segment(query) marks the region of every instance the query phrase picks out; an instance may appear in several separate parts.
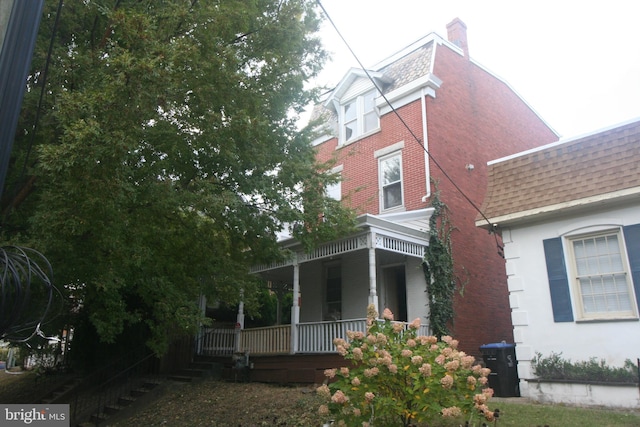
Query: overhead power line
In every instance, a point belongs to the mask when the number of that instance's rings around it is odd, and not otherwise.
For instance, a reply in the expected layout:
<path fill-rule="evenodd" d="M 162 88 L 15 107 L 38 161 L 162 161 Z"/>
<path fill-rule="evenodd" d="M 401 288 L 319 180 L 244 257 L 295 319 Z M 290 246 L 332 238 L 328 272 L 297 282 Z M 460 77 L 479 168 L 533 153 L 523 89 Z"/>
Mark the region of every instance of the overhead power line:
<path fill-rule="evenodd" d="M 328 20 L 338 35 L 373 85 L 381 95 L 387 105 L 414 139 L 426 153 L 431 160 L 458 192 L 489 225 L 489 233 L 494 234 L 495 240 L 498 247 L 498 253 L 503 257 L 503 248 L 498 241 L 493 225 L 477 205 L 473 202 L 433 156 L 405 121 L 383 92 L 382 89 L 369 72 L 369 70 L 365 67 L 347 41 L 339 30 L 337 26 L 322 4 L 320 0 L 316 0 L 316 2 L 322 10 Z"/>

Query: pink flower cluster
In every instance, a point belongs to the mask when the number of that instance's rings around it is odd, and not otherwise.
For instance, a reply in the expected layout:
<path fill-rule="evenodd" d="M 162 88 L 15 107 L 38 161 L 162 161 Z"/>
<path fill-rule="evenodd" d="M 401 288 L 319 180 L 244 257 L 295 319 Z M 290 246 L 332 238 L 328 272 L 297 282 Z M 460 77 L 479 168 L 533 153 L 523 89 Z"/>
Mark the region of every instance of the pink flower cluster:
<path fill-rule="evenodd" d="M 443 417 L 458 417 L 463 414 L 462 413 L 461 409 L 455 406 L 454 406 L 447 408 L 443 408 L 441 412 Z"/>
<path fill-rule="evenodd" d="M 394 315 L 388 308 L 382 312 L 382 321 L 377 318 L 375 307 L 371 304 L 367 310 L 367 332 L 352 331 L 346 332 L 346 339 L 338 338 L 333 341 L 337 352 L 350 361 L 349 368 L 327 369 L 325 374 L 330 384 L 319 387 L 316 392 L 329 402 L 318 410 L 324 415 L 333 414 L 336 425 L 366 425 L 381 414 L 403 417 L 412 424 L 418 424 L 424 420 L 425 414 L 412 410 L 416 404 L 431 406 L 428 402 L 433 400 L 442 405 L 439 413 L 443 417 L 458 417 L 464 414 L 482 413 L 487 420 L 492 420 L 494 416 L 486 404 L 494 391 L 486 388 L 479 394 L 473 394 L 474 390 L 478 390 L 487 384 L 490 370 L 475 364 L 476 358 L 458 350 L 458 341 L 447 335 L 440 340 L 436 337 L 416 334 L 421 326 L 419 317 L 409 324 L 393 321 Z M 399 403 L 400 412 L 386 413 L 393 407 L 382 405 L 390 398 Z M 402 403 L 403 399 L 407 401 L 407 407 Z"/>
<path fill-rule="evenodd" d="M 337 390 L 331 398 L 331 401 L 335 403 L 341 404 L 346 403 L 349 399 L 341 390 Z"/>

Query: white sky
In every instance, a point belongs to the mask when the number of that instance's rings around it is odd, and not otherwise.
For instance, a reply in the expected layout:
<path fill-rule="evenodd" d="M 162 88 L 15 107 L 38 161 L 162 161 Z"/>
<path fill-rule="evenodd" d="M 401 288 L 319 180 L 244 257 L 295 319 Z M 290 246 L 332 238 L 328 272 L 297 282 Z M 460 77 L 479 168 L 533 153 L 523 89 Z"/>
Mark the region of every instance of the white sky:
<path fill-rule="evenodd" d="M 563 137 L 572 137 L 640 117 L 640 0 L 439 0 L 321 0 L 322 5 L 365 67 L 370 67 L 432 31 L 446 39 L 446 24 L 457 17 L 466 23 L 470 57 L 508 83 L 553 128 Z M 327 20 L 321 33 L 325 48 L 332 53 L 332 58 L 318 80 L 318 84 L 334 87 L 351 67 L 359 66 Z"/>

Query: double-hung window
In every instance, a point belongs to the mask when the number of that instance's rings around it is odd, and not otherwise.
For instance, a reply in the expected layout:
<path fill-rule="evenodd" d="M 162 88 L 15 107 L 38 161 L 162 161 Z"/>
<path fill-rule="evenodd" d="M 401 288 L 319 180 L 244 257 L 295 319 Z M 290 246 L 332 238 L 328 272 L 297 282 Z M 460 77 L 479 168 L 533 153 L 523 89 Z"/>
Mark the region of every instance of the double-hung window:
<path fill-rule="evenodd" d="M 340 201 L 342 196 L 341 175 L 338 181 L 334 183 L 327 185 L 325 190 L 327 197 Z M 333 168 L 331 171 L 332 174 L 341 174 L 343 167 L 341 164 L 340 166 Z"/>
<path fill-rule="evenodd" d="M 342 106 L 342 140 L 345 144 L 379 128 L 379 118 L 375 106 L 376 91 L 372 90 L 354 98 Z"/>
<path fill-rule="evenodd" d="M 620 232 L 615 230 L 606 232 L 569 238 L 568 243 L 574 278 L 573 288 L 577 296 L 578 305 L 583 319 L 616 318 L 636 316 L 632 285 L 632 280 L 627 267 L 626 257 Z"/>
<path fill-rule="evenodd" d="M 379 159 L 379 167 L 381 195 L 381 206 L 382 210 L 386 210 L 402 206 L 403 202 L 402 175 L 402 157 L 400 152 L 396 153 Z"/>

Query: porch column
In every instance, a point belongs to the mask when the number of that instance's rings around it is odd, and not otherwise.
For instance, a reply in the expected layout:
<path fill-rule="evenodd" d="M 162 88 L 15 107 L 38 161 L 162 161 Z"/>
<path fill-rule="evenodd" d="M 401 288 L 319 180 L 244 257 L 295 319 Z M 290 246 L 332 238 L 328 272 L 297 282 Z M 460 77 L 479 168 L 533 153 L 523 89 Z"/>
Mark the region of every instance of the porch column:
<path fill-rule="evenodd" d="M 300 297 L 299 274 L 299 265 L 297 255 L 294 253 L 293 262 L 293 302 L 291 310 L 291 335 L 290 354 L 296 354 L 298 347 L 298 331 L 297 326 L 299 322 L 300 314 Z"/>
<path fill-rule="evenodd" d="M 369 236 L 370 241 L 369 242 L 369 291 L 368 304 L 373 304 L 376 310 L 379 314 L 377 291 L 376 266 L 375 243 L 375 233 L 370 233 Z"/>
<path fill-rule="evenodd" d="M 244 313 L 244 303 L 242 298 L 239 303 L 238 308 L 237 318 L 236 327 L 239 329 L 244 329 L 245 316 Z"/>
<path fill-rule="evenodd" d="M 241 344 L 241 332 L 244 327 L 245 316 L 244 313 L 244 292 L 242 288 L 240 291 L 240 300 L 238 306 L 237 318 L 235 328 L 235 352 L 238 353 L 242 351 Z"/>
<path fill-rule="evenodd" d="M 197 355 L 202 354 L 204 337 L 205 335 L 205 328 L 202 322 L 200 322 L 196 338 L 195 349 Z M 199 299 L 199 304 L 200 313 L 204 319 L 206 316 L 207 297 L 204 294 L 200 294 Z"/>

